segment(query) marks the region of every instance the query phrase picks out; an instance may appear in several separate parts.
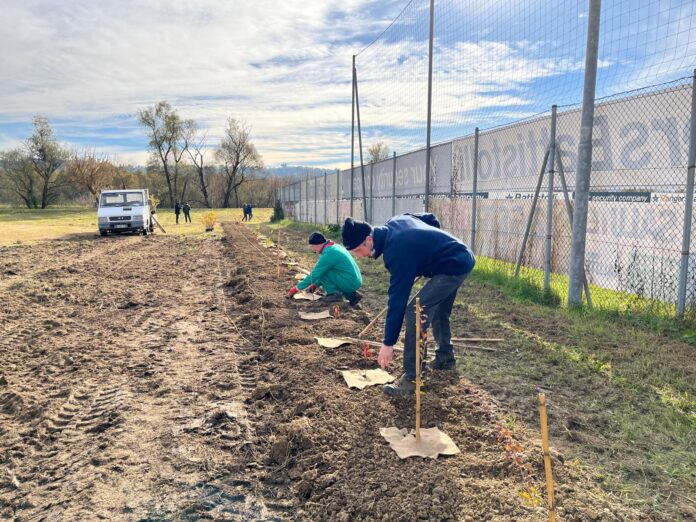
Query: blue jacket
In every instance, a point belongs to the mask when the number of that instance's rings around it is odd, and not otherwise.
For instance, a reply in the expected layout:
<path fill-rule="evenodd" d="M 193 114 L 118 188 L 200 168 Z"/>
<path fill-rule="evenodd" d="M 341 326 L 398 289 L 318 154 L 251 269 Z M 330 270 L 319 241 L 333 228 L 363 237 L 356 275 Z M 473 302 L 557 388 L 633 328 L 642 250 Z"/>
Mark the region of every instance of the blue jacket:
<path fill-rule="evenodd" d="M 431 277 L 438 274 L 451 275 L 462 275 L 470 273 L 475 263 L 474 255 L 465 244 L 455 237 L 436 227 L 439 223 L 433 214 L 405 214 L 391 218 L 382 226 L 374 228 L 372 233 L 374 242 L 374 259 L 383 254 L 384 263 L 391 276 L 388 294 L 388 311 L 386 322 L 384 340 L 384 345 L 395 345 L 398 339 L 412 286 L 416 277 L 420 276 Z"/>

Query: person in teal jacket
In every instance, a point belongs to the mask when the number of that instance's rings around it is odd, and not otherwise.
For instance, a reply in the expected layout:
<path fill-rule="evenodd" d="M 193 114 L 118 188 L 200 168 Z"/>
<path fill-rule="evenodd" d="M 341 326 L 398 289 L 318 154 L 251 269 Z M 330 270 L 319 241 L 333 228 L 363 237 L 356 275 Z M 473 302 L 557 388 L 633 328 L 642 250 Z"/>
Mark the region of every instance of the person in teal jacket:
<path fill-rule="evenodd" d="M 331 302 L 342 301 L 344 297 L 348 299 L 351 306 L 355 308 L 363 297 L 358 291 L 362 284 L 362 278 L 361 273 L 353 257 L 344 247 L 326 239 L 320 232 L 313 232 L 309 238 L 309 244 L 315 253 L 320 254 L 320 258 L 309 275 L 288 291 L 287 297 L 291 298 L 297 292 L 305 289 L 311 292 L 318 288 L 322 288 L 326 294 L 322 299 L 323 302 Z"/>

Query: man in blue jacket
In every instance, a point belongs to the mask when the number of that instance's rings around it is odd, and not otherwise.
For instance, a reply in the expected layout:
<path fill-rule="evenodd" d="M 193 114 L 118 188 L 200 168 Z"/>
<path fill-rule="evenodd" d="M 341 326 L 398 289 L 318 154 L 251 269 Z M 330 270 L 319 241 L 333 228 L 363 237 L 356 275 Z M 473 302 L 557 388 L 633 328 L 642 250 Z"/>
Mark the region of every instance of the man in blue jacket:
<path fill-rule="evenodd" d="M 391 364 L 394 346 L 398 340 L 405 315 L 406 319 L 406 333 L 404 351 L 404 375 L 394 383 L 386 385 L 383 391 L 389 395 L 398 396 L 412 394 L 415 389 L 415 297 L 409 304 L 409 297 L 415 278 L 420 276 L 431 278 L 418 293 L 426 319 L 425 328 L 432 324 L 438 348 L 430 368 L 442 370 L 454 370 L 456 365 L 451 338 L 449 318 L 459 288 L 465 279 L 472 271 L 475 263 L 474 255 L 463 242 L 441 229 L 437 218 L 432 214 L 405 214 L 393 217 L 382 226 L 373 227 L 367 223 L 347 218 L 343 226 L 342 235 L 344 246 L 356 257 L 383 258 L 385 266 L 391 275 L 388 293 L 388 308 L 383 343 L 378 356 L 378 361 L 383 370 Z"/>

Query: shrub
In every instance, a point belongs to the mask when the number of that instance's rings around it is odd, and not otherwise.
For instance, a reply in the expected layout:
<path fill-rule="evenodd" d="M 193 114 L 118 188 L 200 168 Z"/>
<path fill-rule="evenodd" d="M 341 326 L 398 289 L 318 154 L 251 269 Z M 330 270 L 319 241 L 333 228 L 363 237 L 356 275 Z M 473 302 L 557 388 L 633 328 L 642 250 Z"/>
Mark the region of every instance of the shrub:
<path fill-rule="evenodd" d="M 202 221 L 206 227 L 206 230 L 213 230 L 216 219 L 216 215 L 215 213 L 210 211 L 211 212 L 207 212 L 201 217 Z"/>

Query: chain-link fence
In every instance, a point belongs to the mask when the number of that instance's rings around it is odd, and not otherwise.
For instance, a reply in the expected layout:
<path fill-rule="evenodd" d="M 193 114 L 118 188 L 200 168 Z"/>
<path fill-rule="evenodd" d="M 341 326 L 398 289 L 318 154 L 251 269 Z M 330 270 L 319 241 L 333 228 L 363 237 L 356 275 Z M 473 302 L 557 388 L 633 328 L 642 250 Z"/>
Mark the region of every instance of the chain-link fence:
<path fill-rule="evenodd" d="M 592 170 L 586 244 L 586 275 L 592 294 L 611 289 L 594 301 L 599 305 L 619 296 L 635 296 L 650 306 L 673 309 L 677 299 L 684 224 L 692 85 L 691 77 L 596 101 Z M 567 106 L 557 109 L 555 143 L 552 139 L 552 111 L 508 125 L 481 131 L 475 134 L 434 146 L 431 153 L 430 207 L 447 231 L 472 244 L 478 257 L 494 261 L 493 268 L 513 275 L 518 261 L 521 266 L 520 276 L 537 280 L 546 267 L 561 286 L 569 271 L 572 210 L 580 126 L 580 107 Z M 425 204 L 425 149 L 361 167 L 326 174 L 286 185 L 279 193 L 287 215 L 299 221 L 322 224 L 341 224 L 348 215 L 379 225 L 398 213 L 423 211 Z M 691 260 L 686 291 L 688 307 L 696 307 L 696 264 Z"/>
<path fill-rule="evenodd" d="M 351 169 L 289 185 L 281 195 L 288 214 L 304 222 L 339 223 L 350 214 L 378 225 L 397 213 L 431 210 L 437 214 L 446 230 L 470 243 L 480 260 L 479 267 L 532 280 L 577 304 L 580 279 L 595 304 L 627 309 L 638 305 L 678 314 L 696 305 L 696 269 L 690 255 L 694 165 L 696 157 L 692 74 L 696 65 L 696 4 L 691 0 L 556 1 L 516 0 L 469 2 L 458 0 L 411 0 L 375 40 L 353 56 L 353 140 L 359 151 L 351 150 Z M 364 145 L 383 144 L 394 150 L 411 152 L 362 166 Z"/>

